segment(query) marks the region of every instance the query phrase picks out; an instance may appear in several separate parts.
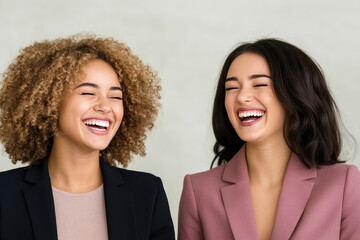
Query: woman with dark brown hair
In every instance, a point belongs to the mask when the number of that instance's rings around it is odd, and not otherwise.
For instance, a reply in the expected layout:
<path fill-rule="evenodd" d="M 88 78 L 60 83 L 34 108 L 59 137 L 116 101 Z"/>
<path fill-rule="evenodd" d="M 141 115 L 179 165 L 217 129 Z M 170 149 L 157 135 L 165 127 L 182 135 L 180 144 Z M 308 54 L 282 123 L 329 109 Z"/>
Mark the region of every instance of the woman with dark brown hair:
<path fill-rule="evenodd" d="M 143 64 L 141 60 L 131 52 L 127 46 L 111 38 L 101 38 L 85 35 L 77 35 L 67 38 L 62 38 L 51 41 L 37 42 L 23 49 L 17 58 L 4 73 L 0 93 L 0 140 L 13 163 L 20 161 L 30 166 L 0 173 L 0 239 L 44 239 L 175 239 L 173 226 L 166 196 L 160 178 L 148 174 L 117 168 L 116 164 L 122 164 L 125 168 L 131 160 L 133 154 L 145 155 L 145 146 L 146 132 L 152 128 L 158 111 L 160 95 L 159 79 L 149 66 Z"/>
<path fill-rule="evenodd" d="M 226 59 L 219 78 L 214 104 L 212 121 L 216 142 L 214 146 L 215 157 L 213 163 L 219 166 L 205 172 L 191 175 L 185 177 L 179 212 L 179 240 L 218 239 L 259 239 L 263 240 L 308 239 L 360 239 L 360 175 L 356 166 L 346 165 L 338 158 L 341 151 L 341 138 L 337 118 L 337 108 L 325 81 L 323 74 L 315 62 L 300 49 L 286 42 L 274 39 L 264 39 L 251 43 L 246 43 L 233 50 Z"/>

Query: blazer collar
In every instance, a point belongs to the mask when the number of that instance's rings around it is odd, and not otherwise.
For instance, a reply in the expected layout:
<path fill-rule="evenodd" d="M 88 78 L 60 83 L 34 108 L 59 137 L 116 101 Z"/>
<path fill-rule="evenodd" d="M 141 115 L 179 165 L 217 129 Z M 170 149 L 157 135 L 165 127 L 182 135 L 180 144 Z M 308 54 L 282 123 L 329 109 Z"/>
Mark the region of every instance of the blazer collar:
<path fill-rule="evenodd" d="M 222 188 L 221 191 L 225 209 L 234 238 L 235 239 L 258 239 L 257 227 L 254 213 L 249 180 L 246 160 L 245 157 L 245 144 L 239 151 L 225 166 L 223 174 L 223 180 L 232 184 Z"/>
<path fill-rule="evenodd" d="M 133 196 L 131 185 L 126 183 L 119 169 L 118 168 L 109 166 L 101 157 L 100 159 L 100 164 L 102 171 L 103 175 L 104 189 L 105 201 L 107 224 L 109 240 L 116 239 L 137 239 L 136 232 L 136 226 L 134 213 Z"/>
<path fill-rule="evenodd" d="M 118 186 L 119 186 L 126 183 L 120 172 L 118 168 L 110 166 L 100 157 L 100 165 L 102 172 L 103 176 L 103 180 L 104 184 L 110 184 Z"/>
<path fill-rule="evenodd" d="M 223 187 L 221 190 L 225 208 L 233 234 L 235 239 L 259 239 L 257 229 L 253 206 L 249 179 L 244 145 L 234 157 L 225 165 L 223 173 L 223 181 L 228 182 L 233 184 Z M 317 176 L 316 168 L 307 169 L 296 155 L 292 153 L 288 164 L 278 204 L 276 216 L 272 233 L 272 239 L 289 239 L 297 224 L 303 212 L 312 190 L 314 183 L 313 179 Z"/>
<path fill-rule="evenodd" d="M 313 188 L 315 179 L 317 176 L 317 172 L 316 168 L 312 168 L 308 169 L 294 153 L 292 153 L 288 165 L 284 179 L 282 189 L 279 200 L 276 216 L 272 233 L 272 239 L 290 239 L 293 232 L 303 213 Z"/>
<path fill-rule="evenodd" d="M 42 240 L 57 239 L 57 234 L 55 212 L 54 204 L 51 187 L 50 179 L 48 171 L 47 159 L 43 159 L 39 165 L 35 166 L 30 166 L 27 170 L 25 176 L 24 181 L 31 184 L 31 187 L 25 188 L 23 192 L 33 230 L 34 238 L 36 240 Z"/>
<path fill-rule="evenodd" d="M 114 239 L 136 239 L 135 223 L 132 191 L 131 190 L 129 184 L 126 184 L 124 179 L 118 168 L 110 166 L 100 157 L 100 165 L 102 170 L 104 187 L 105 202 L 107 223 L 109 240 Z M 43 159 L 39 165 L 28 167 L 24 179 L 25 182 L 31 184 L 23 192 L 33 229 L 35 240 L 42 240 L 57 239 L 57 233 L 55 211 L 51 185 L 48 169 L 47 159 Z"/>

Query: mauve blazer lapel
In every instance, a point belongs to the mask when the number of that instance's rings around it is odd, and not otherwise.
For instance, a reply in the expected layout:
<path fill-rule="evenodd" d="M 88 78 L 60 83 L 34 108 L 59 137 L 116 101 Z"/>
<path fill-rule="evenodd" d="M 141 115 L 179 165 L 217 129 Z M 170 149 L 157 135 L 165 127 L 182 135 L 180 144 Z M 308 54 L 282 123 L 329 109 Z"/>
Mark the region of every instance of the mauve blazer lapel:
<path fill-rule="evenodd" d="M 221 192 L 225 209 L 230 225 L 233 235 L 235 239 L 250 239 L 254 240 L 259 239 L 257 229 L 252 200 L 245 153 L 245 145 L 240 150 L 225 166 L 223 174 L 223 180 L 233 184 L 221 188 Z"/>
<path fill-rule="evenodd" d="M 28 168 L 25 175 L 24 181 L 28 183 L 33 184 L 33 186 L 26 188 L 23 192 L 24 197 L 27 207 L 29 215 L 32 224 L 34 239 L 37 240 L 53 240 L 57 239 L 57 233 L 56 224 L 55 211 L 52 192 L 49 174 L 48 172 L 47 159 L 42 160 L 40 165 L 31 167 Z"/>
<path fill-rule="evenodd" d="M 119 169 L 110 166 L 100 159 L 100 164 L 102 169 L 104 185 L 104 193 L 105 197 L 106 213 L 108 232 L 109 240 L 122 239 L 137 239 L 136 234 L 135 221 L 133 203 L 132 192 L 129 185 L 125 181 L 121 175 Z"/>
<path fill-rule="evenodd" d="M 297 224 L 301 217 L 312 191 L 317 172 L 316 168 L 307 169 L 294 153 L 290 158 L 283 183 L 279 201 L 271 239 L 277 239 L 282 240 L 289 239 L 295 229 Z"/>

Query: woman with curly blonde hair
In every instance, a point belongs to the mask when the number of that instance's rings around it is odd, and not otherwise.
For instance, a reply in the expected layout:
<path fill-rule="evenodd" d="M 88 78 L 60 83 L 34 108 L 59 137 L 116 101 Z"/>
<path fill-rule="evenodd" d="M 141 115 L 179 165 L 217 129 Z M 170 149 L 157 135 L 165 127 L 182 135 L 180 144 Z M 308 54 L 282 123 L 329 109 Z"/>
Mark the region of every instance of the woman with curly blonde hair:
<path fill-rule="evenodd" d="M 127 46 L 111 38 L 103 38 L 87 35 L 76 35 L 71 37 L 39 42 L 25 48 L 4 73 L 0 93 L 0 140 L 13 163 L 20 161 L 30 166 L 0 173 L 0 239 L 157 239 L 174 239 L 174 232 L 167 199 L 160 178 L 148 174 L 117 168 L 116 164 L 122 164 L 125 168 L 131 160 L 133 154 L 145 155 L 145 146 L 146 132 L 152 129 L 159 108 L 160 90 L 159 79 L 149 66 L 143 64 L 137 56 L 133 55 Z"/>

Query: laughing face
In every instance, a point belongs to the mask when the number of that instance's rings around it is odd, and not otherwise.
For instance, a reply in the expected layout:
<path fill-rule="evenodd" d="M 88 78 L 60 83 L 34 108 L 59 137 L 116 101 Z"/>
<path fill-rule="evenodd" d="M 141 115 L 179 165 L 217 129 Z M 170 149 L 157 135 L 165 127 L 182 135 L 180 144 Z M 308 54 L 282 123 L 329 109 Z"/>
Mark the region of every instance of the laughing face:
<path fill-rule="evenodd" d="M 54 138 L 64 146 L 68 146 L 74 148 L 76 147 L 85 151 L 98 151 L 106 148 L 116 133 L 119 127 L 123 117 L 123 108 L 122 93 L 118 77 L 114 70 L 109 64 L 102 60 L 93 60 L 85 66 L 85 78 L 82 79 L 75 83 L 74 89 L 65 93 L 64 99 L 59 114 L 59 133 Z"/>
<path fill-rule="evenodd" d="M 243 53 L 232 62 L 228 71 L 225 87 L 226 91 L 225 100 L 225 106 L 227 113 L 229 119 L 236 132 L 241 139 L 249 143 L 263 143 L 267 141 L 274 141 L 283 140 L 283 127 L 285 116 L 284 110 L 273 90 L 269 67 L 265 59 L 260 55 L 253 53 Z"/>

